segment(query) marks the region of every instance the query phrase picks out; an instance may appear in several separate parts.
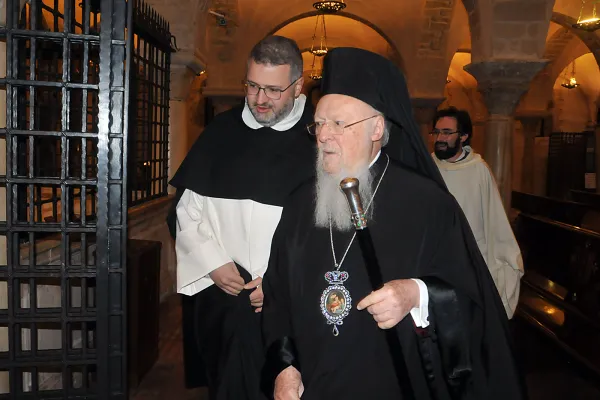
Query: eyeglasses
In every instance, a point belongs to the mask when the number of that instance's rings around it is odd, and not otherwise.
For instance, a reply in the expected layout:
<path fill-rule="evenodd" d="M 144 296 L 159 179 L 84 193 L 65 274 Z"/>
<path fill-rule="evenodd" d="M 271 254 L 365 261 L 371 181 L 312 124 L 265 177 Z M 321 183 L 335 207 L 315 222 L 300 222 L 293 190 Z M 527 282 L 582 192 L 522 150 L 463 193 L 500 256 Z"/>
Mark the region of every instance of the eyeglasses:
<path fill-rule="evenodd" d="M 298 78 L 292 82 L 289 86 L 283 89 L 272 87 L 263 87 L 253 82 L 249 81 L 243 81 L 247 95 L 258 95 L 262 89 L 267 97 L 273 100 L 280 100 L 282 93 L 286 91 L 301 78 Z"/>
<path fill-rule="evenodd" d="M 460 134 L 462 132 L 457 131 L 445 130 L 439 130 L 435 129 L 430 132 L 430 134 L 433 136 L 440 136 L 438 135 L 446 136 L 450 136 L 456 133 Z"/>
<path fill-rule="evenodd" d="M 329 127 L 334 135 L 341 135 L 344 133 L 344 129 L 368 120 L 383 115 L 381 114 L 377 114 L 375 115 L 371 116 L 355 122 L 349 124 L 345 124 L 344 121 L 332 121 L 328 122 L 324 121 L 318 121 L 311 124 L 307 125 L 307 129 L 310 135 L 319 135 L 325 125 Z"/>

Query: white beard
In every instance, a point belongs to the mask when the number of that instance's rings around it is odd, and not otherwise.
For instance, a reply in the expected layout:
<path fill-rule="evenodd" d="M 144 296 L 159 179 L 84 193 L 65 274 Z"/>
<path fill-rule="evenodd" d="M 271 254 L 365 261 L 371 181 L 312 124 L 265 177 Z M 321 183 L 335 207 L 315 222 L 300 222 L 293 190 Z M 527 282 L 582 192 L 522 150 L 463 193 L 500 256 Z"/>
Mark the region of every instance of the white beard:
<path fill-rule="evenodd" d="M 333 228 L 339 231 L 346 232 L 353 229 L 350 210 L 346 197 L 340 188 L 340 182 L 347 177 L 353 177 L 359 179 L 359 193 L 363 203 L 363 209 L 365 209 L 371 200 L 373 195 L 373 174 L 366 164 L 353 175 L 343 171 L 335 175 L 331 175 L 324 171 L 322 165 L 322 152 L 318 152 L 316 169 L 315 218 L 315 223 L 317 227 L 329 227 L 330 221 Z M 373 213 L 374 205 L 372 203 L 366 214 L 367 221 Z"/>

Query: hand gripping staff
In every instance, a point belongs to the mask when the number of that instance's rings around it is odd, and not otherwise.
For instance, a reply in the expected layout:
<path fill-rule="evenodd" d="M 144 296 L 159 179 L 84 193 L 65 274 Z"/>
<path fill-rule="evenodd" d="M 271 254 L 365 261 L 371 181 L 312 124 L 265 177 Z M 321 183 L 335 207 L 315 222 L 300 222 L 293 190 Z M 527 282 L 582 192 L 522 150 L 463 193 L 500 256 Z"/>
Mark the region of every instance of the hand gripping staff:
<path fill-rule="evenodd" d="M 351 213 L 352 222 L 356 230 L 356 234 L 361 250 L 371 285 L 374 291 L 382 288 L 384 284 L 382 275 L 364 211 L 359 193 L 359 181 L 355 178 L 346 178 L 340 182 L 340 187 L 346 197 Z M 403 395 L 403 399 L 408 400 L 414 400 L 415 398 L 400 342 L 395 329 L 387 329 L 385 332 L 386 338 L 392 358 L 397 379 Z"/>

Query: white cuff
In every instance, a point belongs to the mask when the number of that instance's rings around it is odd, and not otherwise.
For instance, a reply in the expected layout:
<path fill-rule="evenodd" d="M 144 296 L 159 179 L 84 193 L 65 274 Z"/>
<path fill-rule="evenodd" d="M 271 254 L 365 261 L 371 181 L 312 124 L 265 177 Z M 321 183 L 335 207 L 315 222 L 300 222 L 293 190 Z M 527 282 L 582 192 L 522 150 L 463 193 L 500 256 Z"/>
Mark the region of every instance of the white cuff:
<path fill-rule="evenodd" d="M 425 328 L 429 326 L 429 322 L 428 319 L 429 315 L 428 310 L 428 305 L 429 299 L 427 286 L 422 280 L 418 279 L 411 279 L 416 282 L 419 288 L 419 307 L 411 309 L 410 314 L 414 321 L 416 326 L 420 328 Z"/>
<path fill-rule="evenodd" d="M 213 283 L 208 274 L 223 265 L 232 261 L 218 243 L 214 240 L 207 240 L 202 243 L 202 239 L 192 230 L 178 232 L 175 245 L 177 260 L 177 268 L 176 272 L 177 280 L 177 287 L 178 291 L 185 287 L 194 283 L 200 280 L 204 280 L 203 284 L 199 285 L 198 291 L 210 286 Z M 196 237 L 196 243 L 194 247 L 190 247 L 191 241 Z"/>

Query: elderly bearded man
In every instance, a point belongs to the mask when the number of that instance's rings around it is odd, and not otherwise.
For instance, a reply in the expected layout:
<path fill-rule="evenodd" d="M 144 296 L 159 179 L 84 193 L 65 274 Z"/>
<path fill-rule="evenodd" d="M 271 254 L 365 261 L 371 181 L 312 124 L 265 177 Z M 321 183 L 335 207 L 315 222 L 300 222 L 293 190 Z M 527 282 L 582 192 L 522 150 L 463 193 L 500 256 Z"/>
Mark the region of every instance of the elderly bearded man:
<path fill-rule="evenodd" d="M 318 139 L 317 177 L 296 190 L 287 203 L 273 241 L 268 269 L 264 279 L 263 335 L 267 349 L 267 359 L 263 373 L 263 390 L 276 399 L 370 399 L 523 399 L 526 395 L 515 364 L 509 340 L 506 317 L 500 299 L 462 211 L 445 186 L 437 168 L 428 154 L 412 116 L 409 97 L 402 73 L 390 61 L 376 54 L 354 48 L 335 48 L 325 57 L 322 93 L 310 130 Z M 339 189 L 340 180 L 349 176 L 359 178 L 362 198 L 385 284 L 383 288 L 372 291 L 359 246 L 355 238 L 346 199 Z M 404 371 L 396 375 L 394 359 L 400 352 L 391 352 L 385 334 L 388 329 L 397 336 L 402 348 Z M 333 313 L 327 306 L 333 294 L 343 299 L 344 310 Z"/>

